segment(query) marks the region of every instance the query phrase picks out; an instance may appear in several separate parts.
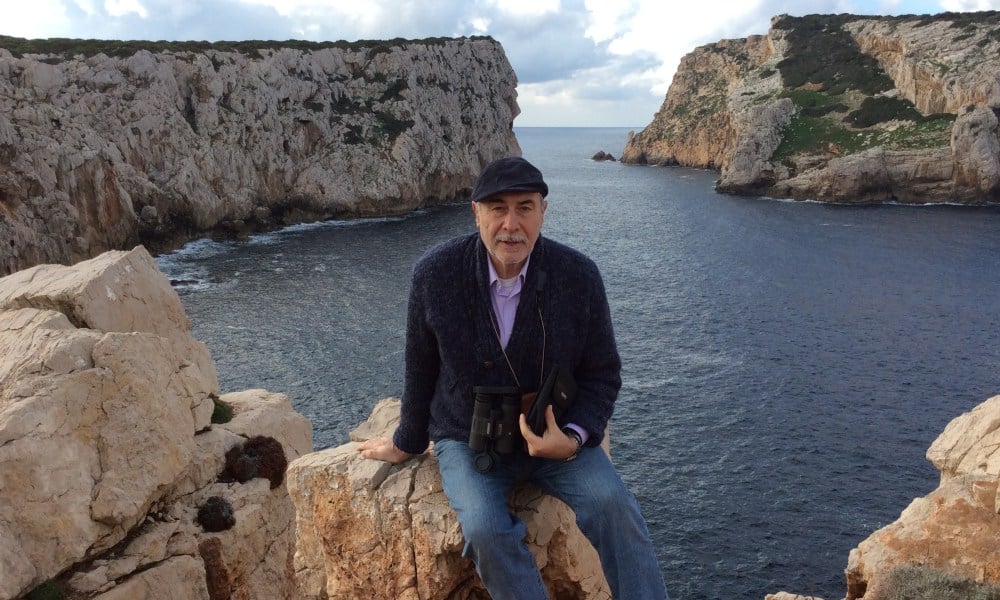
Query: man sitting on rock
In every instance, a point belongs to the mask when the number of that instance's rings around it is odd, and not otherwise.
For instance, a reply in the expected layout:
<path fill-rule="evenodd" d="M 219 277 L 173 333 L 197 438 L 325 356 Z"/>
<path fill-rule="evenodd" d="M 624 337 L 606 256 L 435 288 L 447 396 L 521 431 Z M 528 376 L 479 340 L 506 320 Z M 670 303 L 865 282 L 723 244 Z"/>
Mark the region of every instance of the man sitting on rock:
<path fill-rule="evenodd" d="M 540 235 L 549 191 L 540 171 L 521 157 L 507 157 L 488 164 L 481 173 L 472 192 L 472 207 L 478 231 L 446 242 L 428 251 L 414 267 L 407 319 L 404 386 L 400 423 L 393 436 L 361 443 L 362 457 L 398 463 L 425 451 L 433 439 L 445 493 L 457 515 L 465 541 L 463 555 L 471 559 L 493 599 L 543 600 L 549 595 L 525 540 L 525 526 L 507 507 L 513 485 L 528 480 L 573 508 L 580 528 L 596 549 L 614 597 L 620 600 L 667 599 L 667 594 L 645 523 L 636 502 L 600 445 L 621 384 L 620 366 L 604 284 L 595 263 L 581 253 Z M 551 404 L 530 425 L 521 408 L 528 408 L 551 374 L 554 387 L 566 392 L 554 401 L 562 406 L 558 420 Z"/>

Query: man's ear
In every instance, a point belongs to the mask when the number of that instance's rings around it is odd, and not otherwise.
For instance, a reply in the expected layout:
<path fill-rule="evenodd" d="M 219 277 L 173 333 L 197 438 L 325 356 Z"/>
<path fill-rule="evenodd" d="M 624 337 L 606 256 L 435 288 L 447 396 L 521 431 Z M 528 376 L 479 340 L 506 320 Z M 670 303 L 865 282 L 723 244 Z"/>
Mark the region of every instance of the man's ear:
<path fill-rule="evenodd" d="M 477 227 L 479 226 L 479 222 L 478 203 L 475 201 L 471 201 L 471 208 L 474 214 L 475 218 L 475 222 Z"/>

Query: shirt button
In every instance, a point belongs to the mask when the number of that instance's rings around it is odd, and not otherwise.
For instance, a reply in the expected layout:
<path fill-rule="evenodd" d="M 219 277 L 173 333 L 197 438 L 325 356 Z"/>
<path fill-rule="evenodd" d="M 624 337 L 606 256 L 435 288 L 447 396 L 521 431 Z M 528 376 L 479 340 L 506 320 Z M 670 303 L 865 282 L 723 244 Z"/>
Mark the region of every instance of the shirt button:
<path fill-rule="evenodd" d="M 485 369 L 491 369 L 494 367 L 494 363 L 491 361 L 486 361 L 482 364 Z"/>

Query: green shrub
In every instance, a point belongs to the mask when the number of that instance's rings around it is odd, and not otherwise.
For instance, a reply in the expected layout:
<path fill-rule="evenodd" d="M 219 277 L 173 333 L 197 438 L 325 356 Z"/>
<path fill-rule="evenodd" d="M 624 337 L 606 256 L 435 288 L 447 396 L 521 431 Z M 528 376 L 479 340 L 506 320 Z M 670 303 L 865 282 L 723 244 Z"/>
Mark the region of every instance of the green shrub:
<path fill-rule="evenodd" d="M 965 579 L 960 579 L 943 572 L 921 567 L 898 567 L 890 575 L 885 588 L 884 599 L 892 600 L 1000 600 L 1000 588 Z"/>
<path fill-rule="evenodd" d="M 832 112 L 844 112 L 848 110 L 848 107 L 842 103 L 833 103 L 828 105 L 813 107 L 807 107 L 802 109 L 802 114 L 811 117 L 818 117 L 823 116 Z"/>
<path fill-rule="evenodd" d="M 826 93 L 819 91 L 799 89 L 792 89 L 790 90 L 785 90 L 778 96 L 790 98 L 796 105 L 799 109 L 799 114 L 808 117 L 820 117 L 832 112 L 846 112 L 849 108 L 841 102 L 836 102 Z"/>
<path fill-rule="evenodd" d="M 0 47 L 7 49 L 17 58 L 27 54 L 59 54 L 68 59 L 78 55 L 88 57 L 103 53 L 109 56 L 121 58 L 131 56 L 142 49 L 152 52 L 196 53 L 212 50 L 257 56 L 260 50 L 281 49 L 294 49 L 307 52 L 329 48 L 336 48 L 358 51 L 364 50 L 373 55 L 414 44 L 430 46 L 444 45 L 456 38 L 435 37 L 413 40 L 398 38 L 387 40 L 330 41 L 318 42 L 302 40 L 257 40 L 209 42 L 205 41 L 132 41 L 61 38 L 27 39 L 0 35 Z M 488 36 L 471 36 L 471 40 L 493 39 Z"/>
<path fill-rule="evenodd" d="M 323 112 L 326 106 L 321 102 L 316 101 L 312 100 L 307 100 L 303 102 L 303 106 L 308 109 L 314 112 Z"/>
<path fill-rule="evenodd" d="M 253 436 L 243 444 L 235 446 L 225 454 L 226 466 L 220 480 L 225 481 L 236 481 L 243 483 L 257 477 L 268 478 L 272 489 L 281 485 L 287 466 L 287 461 L 281 443 L 269 436 Z"/>
<path fill-rule="evenodd" d="M 230 422 L 234 415 L 232 407 L 217 397 L 213 395 L 214 408 L 211 418 L 211 422 L 215 424 L 221 424 Z"/>
<path fill-rule="evenodd" d="M 408 119 L 404 120 L 398 118 L 389 111 L 379 111 L 375 113 L 376 121 L 376 128 L 387 136 L 391 145 L 400 134 L 414 126 L 415 121 Z"/>
<path fill-rule="evenodd" d="M 801 108 L 810 108 L 828 105 L 832 100 L 828 94 L 820 91 L 801 89 L 785 89 L 779 95 L 779 97 L 791 99 L 795 105 Z"/>
<path fill-rule="evenodd" d="M 851 134 L 839 121 L 825 117 L 810 117 L 800 114 L 794 116 L 784 130 L 782 136 L 782 140 L 770 159 L 774 163 L 798 153 L 823 153 L 833 146 L 849 154 L 859 149 L 859 144 Z"/>
<path fill-rule="evenodd" d="M 61 586 L 53 580 L 48 580 L 37 587 L 28 594 L 27 600 L 63 600 L 63 592 Z"/>
<path fill-rule="evenodd" d="M 408 83 L 406 79 L 399 78 L 389 85 L 379 98 L 379 102 L 384 102 L 397 99 L 401 97 L 402 92 L 408 88 Z"/>
<path fill-rule="evenodd" d="M 892 130 L 877 128 L 865 130 L 852 130 L 845 127 L 842 120 L 831 116 L 808 116 L 808 110 L 804 109 L 795 115 L 783 131 L 781 142 L 771 158 L 771 162 L 778 162 L 798 153 L 819 154 L 834 152 L 841 155 L 854 153 L 876 147 L 891 149 L 926 149 L 944 147 L 949 143 L 951 130 L 955 116 L 950 114 L 937 114 L 922 118 L 918 121 L 904 123 Z M 821 107 L 815 110 L 822 110 L 827 107 Z"/>
<path fill-rule="evenodd" d="M 860 107 L 846 116 L 844 121 L 856 127 L 865 128 L 880 123 L 896 120 L 906 120 L 920 122 L 924 119 L 923 115 L 918 111 L 910 101 L 904 99 L 892 98 L 882 96 L 865 98 Z"/>
<path fill-rule="evenodd" d="M 874 58 L 863 53 L 851 35 L 841 27 L 850 19 L 851 15 L 808 15 L 803 17 L 783 16 L 775 26 L 788 31 L 786 38 L 789 46 L 785 59 L 776 64 L 787 87 L 796 88 L 809 83 L 822 85 L 825 92 L 832 96 L 837 96 L 849 89 L 855 89 L 870 95 L 893 88 L 893 84 Z"/>

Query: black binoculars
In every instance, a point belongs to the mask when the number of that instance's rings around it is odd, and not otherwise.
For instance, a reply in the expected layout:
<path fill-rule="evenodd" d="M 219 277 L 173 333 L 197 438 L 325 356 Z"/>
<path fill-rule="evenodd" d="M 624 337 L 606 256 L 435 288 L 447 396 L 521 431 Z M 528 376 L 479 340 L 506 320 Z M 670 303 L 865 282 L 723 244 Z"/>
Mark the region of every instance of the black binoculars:
<path fill-rule="evenodd" d="M 474 409 L 468 445 L 477 453 L 474 458 L 474 466 L 480 472 L 485 473 L 492 470 L 502 455 L 509 455 L 514 451 L 520 438 L 519 426 L 518 422 L 521 409 L 521 397 L 519 389 L 514 387 L 497 387 L 477 386 L 473 388 L 474 402 Z"/>

